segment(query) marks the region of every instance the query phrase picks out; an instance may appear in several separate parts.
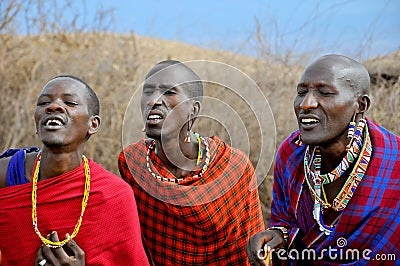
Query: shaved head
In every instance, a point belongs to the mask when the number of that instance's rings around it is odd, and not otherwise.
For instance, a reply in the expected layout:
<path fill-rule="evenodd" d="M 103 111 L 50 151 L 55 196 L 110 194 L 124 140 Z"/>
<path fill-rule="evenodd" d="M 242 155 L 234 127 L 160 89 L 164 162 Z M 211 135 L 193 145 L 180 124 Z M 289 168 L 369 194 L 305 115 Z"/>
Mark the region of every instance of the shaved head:
<path fill-rule="evenodd" d="M 370 95 L 370 77 L 368 71 L 365 66 L 358 62 L 348 57 L 342 55 L 332 54 L 320 57 L 310 64 L 306 69 L 318 66 L 319 67 L 329 68 L 335 75 L 337 79 L 341 79 L 351 87 L 354 91 L 357 96 Z"/>
<path fill-rule="evenodd" d="M 187 94 L 190 98 L 194 98 L 201 101 L 203 96 L 203 87 L 202 82 L 199 76 L 190 68 L 184 64 L 178 61 L 174 60 L 167 60 L 158 63 L 149 71 L 145 78 L 147 80 L 152 76 L 157 74 L 157 72 L 161 71 L 168 68 L 168 70 L 175 72 L 179 71 L 181 78 L 178 80 L 176 80 L 176 84 L 172 84 L 173 86 L 182 84 L 186 86 L 186 90 Z"/>

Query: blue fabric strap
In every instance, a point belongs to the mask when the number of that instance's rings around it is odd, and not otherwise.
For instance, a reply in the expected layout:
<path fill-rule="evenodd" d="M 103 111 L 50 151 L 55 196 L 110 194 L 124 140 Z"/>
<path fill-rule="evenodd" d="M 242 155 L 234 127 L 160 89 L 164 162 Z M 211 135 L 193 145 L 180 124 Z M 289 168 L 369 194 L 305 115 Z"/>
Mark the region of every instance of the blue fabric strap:
<path fill-rule="evenodd" d="M 33 147 L 31 148 L 25 147 L 22 149 L 7 149 L 4 153 L 0 155 L 0 158 L 8 157 L 12 156 L 9 162 L 6 179 L 7 185 L 5 186 L 11 186 L 23 184 L 31 182 L 25 177 L 25 157 L 26 153 L 35 152 L 39 151 L 39 147 Z"/>

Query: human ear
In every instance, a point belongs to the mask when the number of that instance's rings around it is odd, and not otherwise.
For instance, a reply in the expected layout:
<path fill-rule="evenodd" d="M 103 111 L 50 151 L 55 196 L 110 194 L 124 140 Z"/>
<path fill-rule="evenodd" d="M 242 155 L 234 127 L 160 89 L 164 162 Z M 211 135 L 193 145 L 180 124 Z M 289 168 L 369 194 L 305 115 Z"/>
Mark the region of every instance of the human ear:
<path fill-rule="evenodd" d="M 363 95 L 359 97 L 358 102 L 358 108 L 357 113 L 361 113 L 365 114 L 363 115 L 365 118 L 365 115 L 369 109 L 371 104 L 371 101 L 369 96 L 367 95 Z"/>
<path fill-rule="evenodd" d="M 195 101 L 193 104 L 192 117 L 197 117 L 199 115 L 201 108 L 201 102 L 199 101 Z"/>
<path fill-rule="evenodd" d="M 96 133 L 97 133 L 98 129 L 99 130 L 101 122 L 100 116 L 96 115 L 89 117 L 89 126 L 88 135 L 92 135 Z"/>

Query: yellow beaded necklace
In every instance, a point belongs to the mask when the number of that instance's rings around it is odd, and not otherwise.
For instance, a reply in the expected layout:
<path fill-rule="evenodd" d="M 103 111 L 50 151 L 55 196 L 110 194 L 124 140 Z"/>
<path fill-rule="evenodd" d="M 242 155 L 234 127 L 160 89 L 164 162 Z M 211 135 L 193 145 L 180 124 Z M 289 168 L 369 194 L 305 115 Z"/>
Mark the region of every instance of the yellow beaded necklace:
<path fill-rule="evenodd" d="M 44 244 L 45 245 L 52 248 L 58 248 L 69 242 L 71 240 L 77 235 L 81 225 L 83 217 L 87 204 L 89 196 L 90 190 L 90 170 L 87 158 L 83 154 L 82 158 L 84 163 L 84 171 L 86 180 L 85 181 L 84 194 L 82 202 L 81 214 L 80 215 L 77 223 L 72 234 L 67 238 L 63 240 L 58 242 L 54 242 L 42 236 L 38 228 L 37 215 L 36 205 L 37 197 L 37 183 L 39 172 L 40 166 L 41 152 L 39 152 L 36 159 L 35 164 L 33 168 L 34 171 L 32 175 L 32 218 L 34 229 L 36 233 Z"/>

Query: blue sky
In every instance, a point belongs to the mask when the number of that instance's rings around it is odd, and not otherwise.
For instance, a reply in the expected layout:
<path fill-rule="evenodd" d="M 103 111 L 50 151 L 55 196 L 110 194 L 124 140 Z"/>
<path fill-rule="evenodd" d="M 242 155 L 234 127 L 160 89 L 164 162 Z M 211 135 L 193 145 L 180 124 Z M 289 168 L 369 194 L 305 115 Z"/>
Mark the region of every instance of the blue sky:
<path fill-rule="evenodd" d="M 159 0 L 149 1 L 124 0 L 114 1 L 90 0 L 82 0 L 74 2 L 79 9 L 79 2 L 84 6 L 85 13 L 81 22 L 87 24 L 93 23 L 95 11 L 100 9 L 107 10 L 113 10 L 113 17 L 108 30 L 121 33 L 128 33 L 133 31 L 140 35 L 180 41 L 208 48 L 228 50 L 236 52 L 255 56 L 259 55 L 260 43 L 270 52 L 284 55 L 289 51 L 293 54 L 317 55 L 330 52 L 340 53 L 364 59 L 374 56 L 388 54 L 400 49 L 400 0 L 357 0 L 335 1 L 299 0 L 275 1 L 260 0 L 248 1 L 207 0 L 197 1 L 163 1 Z M 259 25 L 259 35 L 262 42 L 256 40 L 257 20 Z"/>

